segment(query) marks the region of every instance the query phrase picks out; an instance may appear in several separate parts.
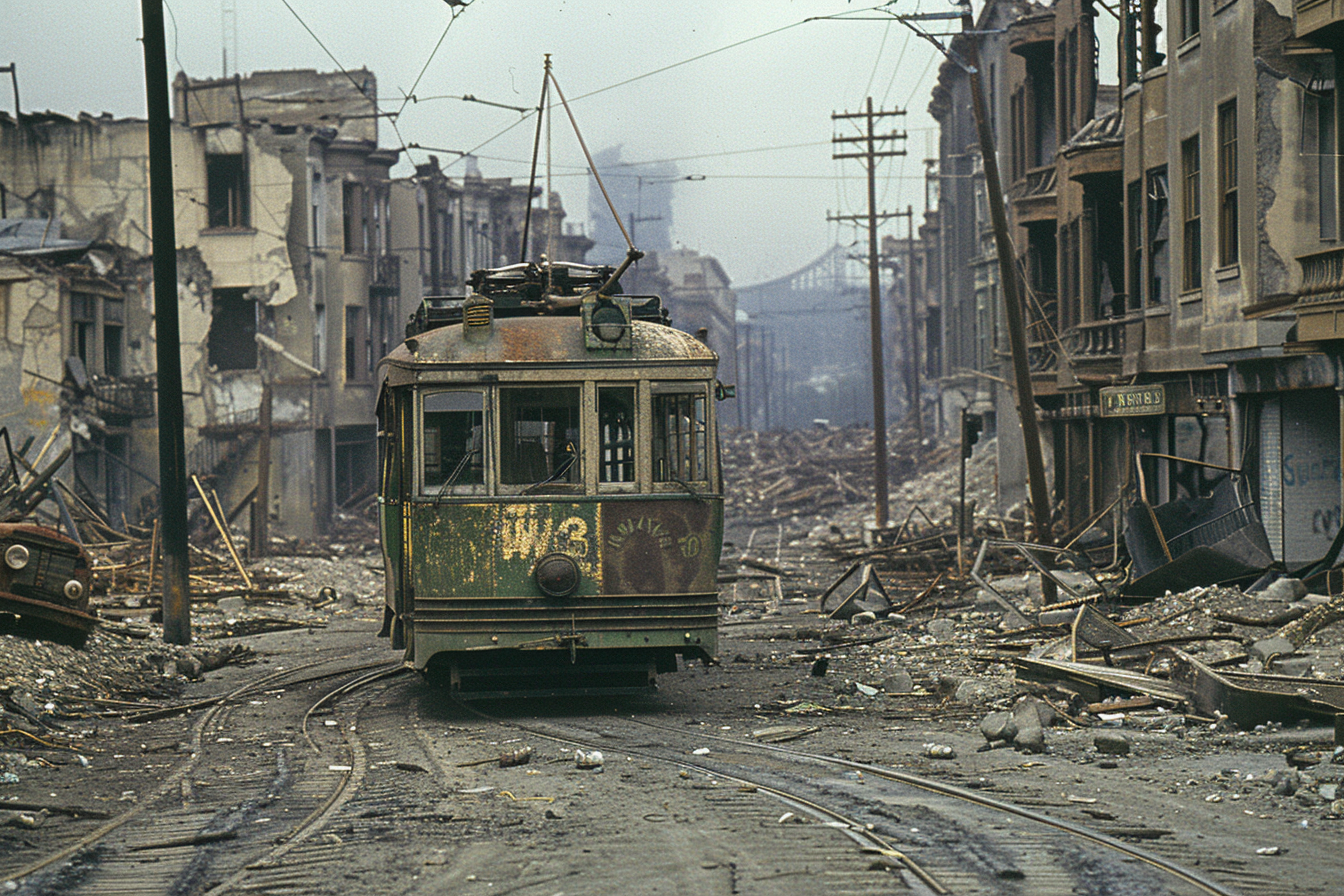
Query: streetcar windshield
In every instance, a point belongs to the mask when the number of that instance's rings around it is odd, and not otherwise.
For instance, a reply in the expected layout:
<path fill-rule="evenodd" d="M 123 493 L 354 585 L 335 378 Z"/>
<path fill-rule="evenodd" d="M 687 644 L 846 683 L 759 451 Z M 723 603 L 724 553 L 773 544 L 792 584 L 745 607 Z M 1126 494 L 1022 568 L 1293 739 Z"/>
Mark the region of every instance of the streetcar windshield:
<path fill-rule="evenodd" d="M 500 388 L 500 484 L 524 486 L 543 491 L 582 483 L 580 445 L 580 388 L 576 386 L 534 388 Z"/>
<path fill-rule="evenodd" d="M 435 391 L 425 393 L 423 400 L 422 456 L 424 490 L 428 493 L 475 493 L 483 490 L 484 477 L 483 422 L 483 393 L 472 391 Z"/>

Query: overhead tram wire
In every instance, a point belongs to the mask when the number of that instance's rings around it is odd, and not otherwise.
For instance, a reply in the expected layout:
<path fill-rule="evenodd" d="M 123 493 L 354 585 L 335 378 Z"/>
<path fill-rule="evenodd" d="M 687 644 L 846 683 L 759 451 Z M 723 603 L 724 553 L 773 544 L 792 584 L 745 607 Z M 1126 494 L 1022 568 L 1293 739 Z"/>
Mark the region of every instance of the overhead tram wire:
<path fill-rule="evenodd" d="M 409 92 L 404 95 L 401 105 L 398 109 L 396 114 L 398 117 L 414 96 L 417 88 L 424 75 L 447 36 L 449 31 L 461 13 L 467 9 L 469 4 L 454 6 L 450 4 L 450 19 L 436 44 L 422 67 Z"/>
<path fill-rule="evenodd" d="M 375 120 L 377 115 L 386 115 L 390 124 L 400 143 L 400 151 L 406 153 L 408 160 L 410 155 L 409 148 L 400 132 L 397 122 L 397 113 L 383 113 L 380 108 L 376 97 L 368 97 L 364 86 L 359 83 L 350 72 L 335 56 L 287 0 L 280 0 L 304 29 L 352 84 L 360 95 L 368 99 L 374 108 Z"/>

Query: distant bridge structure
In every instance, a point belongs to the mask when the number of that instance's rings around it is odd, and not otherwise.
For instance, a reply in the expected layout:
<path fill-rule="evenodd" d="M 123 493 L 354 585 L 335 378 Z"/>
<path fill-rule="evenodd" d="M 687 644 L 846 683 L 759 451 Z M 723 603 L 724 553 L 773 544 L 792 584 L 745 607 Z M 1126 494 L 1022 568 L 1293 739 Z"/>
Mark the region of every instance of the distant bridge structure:
<path fill-rule="evenodd" d="M 866 263 L 845 246 L 836 245 L 802 268 L 773 280 L 735 289 L 738 311 L 738 394 L 744 427 L 759 429 L 795 429 L 809 426 L 821 419 L 838 426 L 871 421 L 871 384 L 868 327 L 868 275 Z"/>

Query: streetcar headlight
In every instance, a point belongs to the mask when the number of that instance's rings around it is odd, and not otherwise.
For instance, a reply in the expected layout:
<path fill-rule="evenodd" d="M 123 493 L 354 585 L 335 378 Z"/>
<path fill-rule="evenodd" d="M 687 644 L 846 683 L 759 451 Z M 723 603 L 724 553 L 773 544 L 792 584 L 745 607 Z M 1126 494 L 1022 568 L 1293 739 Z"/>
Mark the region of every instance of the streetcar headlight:
<path fill-rule="evenodd" d="M 616 343 L 620 341 L 627 329 L 628 325 L 625 315 L 620 308 L 614 304 L 608 302 L 597 305 L 593 310 L 589 321 L 594 334 L 603 342 L 608 343 Z"/>
<path fill-rule="evenodd" d="M 555 598 L 566 597 L 574 593 L 579 587 L 581 576 L 577 562 L 571 557 L 562 553 L 552 553 L 540 558 L 533 572 L 534 580 L 539 590 L 545 595 Z"/>
<path fill-rule="evenodd" d="M 29 549 L 25 545 L 19 544 L 14 544 L 6 549 L 4 556 L 5 562 L 7 566 L 14 570 L 21 570 L 28 564 L 30 557 Z"/>
<path fill-rule="evenodd" d="M 78 600 L 83 594 L 84 589 L 82 583 L 73 579 L 66 582 L 63 590 L 66 598 L 72 601 Z"/>

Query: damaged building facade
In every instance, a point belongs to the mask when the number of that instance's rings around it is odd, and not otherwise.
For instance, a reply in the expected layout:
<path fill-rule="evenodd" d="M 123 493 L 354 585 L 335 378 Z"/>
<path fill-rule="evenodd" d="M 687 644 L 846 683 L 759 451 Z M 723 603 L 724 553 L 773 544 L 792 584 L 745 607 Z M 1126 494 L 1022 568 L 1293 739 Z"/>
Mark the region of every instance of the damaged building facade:
<path fill-rule="evenodd" d="M 1329 4 L 1259 0 L 1187 0 L 1181 3 L 1126 2 L 1118 8 L 1118 72 L 1098 71 L 1099 18 L 1116 15 L 1084 0 L 1062 0 L 1049 7 L 1013 2 L 988 3 L 979 17 L 980 49 L 1028 319 L 1031 369 L 1046 450 L 1053 450 L 1056 512 L 1060 530 L 1074 533 L 1123 497 L 1159 502 L 1200 493 L 1228 466 L 1244 473 L 1277 559 L 1292 569 L 1324 557 L 1339 530 L 1344 269 L 1339 105 L 1334 88 L 1342 14 Z M 940 383 L 944 414 L 969 406 L 997 422 L 1002 470 L 1020 470 L 1013 393 L 1000 383 L 1009 369 L 993 243 L 965 70 L 945 62 L 929 109 L 941 124 L 938 295 L 943 320 Z M 1002 504 L 1022 500 L 1021 473 L 1003 477 Z M 1214 465 L 1206 467 L 1139 454 L 1175 456 Z"/>
<path fill-rule="evenodd" d="M 231 518 L 249 511 L 286 535 L 305 537 L 325 531 L 336 514 L 375 492 L 377 363 L 404 335 L 405 321 L 425 293 L 458 292 L 472 267 L 517 262 L 529 189 L 471 171 L 453 181 L 431 164 L 406 179 L 389 176 L 401 152 L 379 146 L 375 77 L 368 71 L 325 73 L 298 69 L 199 82 L 180 74 L 174 84 L 174 179 L 188 471 L 214 487 Z M 146 124 L 143 120 L 45 114 L 0 117 L 0 298 L 5 300 L 4 416 L 16 447 L 29 437 L 51 456 L 70 447 L 74 461 L 60 476 L 111 524 L 152 516 L 158 476 L 153 372 L 155 368 Z M 564 249 L 583 252 L 583 235 L 570 233 Z"/>

